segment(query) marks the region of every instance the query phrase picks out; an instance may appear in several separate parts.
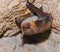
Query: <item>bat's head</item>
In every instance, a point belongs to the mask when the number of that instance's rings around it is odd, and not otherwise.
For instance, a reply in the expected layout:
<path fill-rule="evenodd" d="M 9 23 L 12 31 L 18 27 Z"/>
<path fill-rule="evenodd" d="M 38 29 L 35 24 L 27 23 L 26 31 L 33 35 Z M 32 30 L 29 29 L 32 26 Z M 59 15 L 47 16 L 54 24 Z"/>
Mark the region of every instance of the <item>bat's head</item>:
<path fill-rule="evenodd" d="M 25 22 L 22 26 L 22 33 L 24 33 L 26 35 L 32 35 L 36 33 L 37 31 L 37 26 L 32 22 Z"/>

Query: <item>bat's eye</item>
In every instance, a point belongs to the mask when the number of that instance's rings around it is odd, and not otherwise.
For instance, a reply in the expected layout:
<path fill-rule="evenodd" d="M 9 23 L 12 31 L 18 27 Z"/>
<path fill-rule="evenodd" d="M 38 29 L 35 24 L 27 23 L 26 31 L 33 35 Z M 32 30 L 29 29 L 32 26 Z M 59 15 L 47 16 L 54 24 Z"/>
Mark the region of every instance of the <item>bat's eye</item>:
<path fill-rule="evenodd" d="M 30 28 L 30 23 L 24 23 L 22 27 L 23 30 L 26 30 Z"/>

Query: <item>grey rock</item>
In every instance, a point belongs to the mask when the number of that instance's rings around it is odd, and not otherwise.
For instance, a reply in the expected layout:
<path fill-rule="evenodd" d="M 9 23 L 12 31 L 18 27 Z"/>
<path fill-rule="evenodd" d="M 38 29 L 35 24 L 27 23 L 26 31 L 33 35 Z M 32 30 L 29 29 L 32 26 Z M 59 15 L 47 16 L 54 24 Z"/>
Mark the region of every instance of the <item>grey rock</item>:
<path fill-rule="evenodd" d="M 0 52 L 60 52 L 60 34 L 57 34 L 53 31 L 52 31 L 48 39 L 40 43 L 36 44 L 31 44 L 25 43 L 27 44 L 22 45 L 23 41 L 24 40 L 20 38 L 22 37 L 21 34 L 19 34 L 15 36 L 8 37 L 4 37 L 0 39 Z"/>

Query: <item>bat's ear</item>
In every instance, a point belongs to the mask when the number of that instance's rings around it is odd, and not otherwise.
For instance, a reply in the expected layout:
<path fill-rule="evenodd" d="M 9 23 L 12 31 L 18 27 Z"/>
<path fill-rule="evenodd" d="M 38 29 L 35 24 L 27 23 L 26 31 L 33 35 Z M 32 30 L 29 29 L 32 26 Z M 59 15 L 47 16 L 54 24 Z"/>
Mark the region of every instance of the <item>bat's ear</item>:
<path fill-rule="evenodd" d="M 29 2 L 29 0 L 26 1 Z"/>
<path fill-rule="evenodd" d="M 43 11 L 43 7 L 40 7 L 39 9 L 42 13 Z"/>
<path fill-rule="evenodd" d="M 15 18 L 15 20 L 19 25 L 21 22 L 22 21 L 18 18 Z"/>

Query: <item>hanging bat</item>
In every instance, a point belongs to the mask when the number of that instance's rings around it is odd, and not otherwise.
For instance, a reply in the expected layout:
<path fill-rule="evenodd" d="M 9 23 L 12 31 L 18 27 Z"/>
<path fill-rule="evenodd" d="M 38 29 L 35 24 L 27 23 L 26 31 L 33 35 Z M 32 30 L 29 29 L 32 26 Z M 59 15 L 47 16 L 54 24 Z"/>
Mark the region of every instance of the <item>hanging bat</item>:
<path fill-rule="evenodd" d="M 25 19 L 22 21 L 22 23 L 20 24 L 20 22 L 18 22 L 19 21 L 19 19 L 17 20 L 18 23 L 21 25 L 21 30 L 23 35 L 33 35 L 38 33 L 42 33 L 48 30 L 48 29 L 51 28 L 52 25 L 52 17 L 50 13 L 45 13 L 45 12 L 44 13 L 42 7 L 39 9 L 31 3 L 29 2 L 29 0 L 27 0 L 26 6 L 29 8 L 32 12 L 36 14 L 35 16 L 32 16 Z M 21 21 L 21 20 L 20 21 Z"/>

